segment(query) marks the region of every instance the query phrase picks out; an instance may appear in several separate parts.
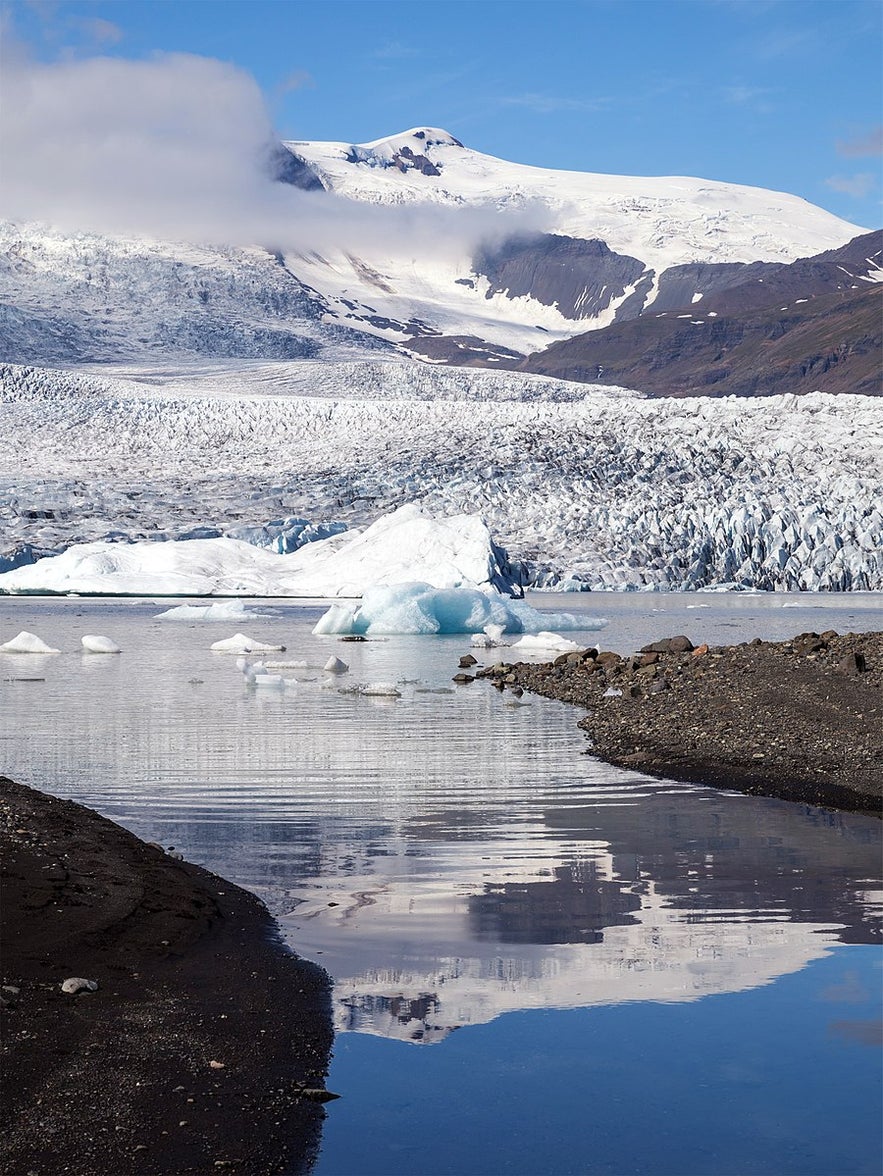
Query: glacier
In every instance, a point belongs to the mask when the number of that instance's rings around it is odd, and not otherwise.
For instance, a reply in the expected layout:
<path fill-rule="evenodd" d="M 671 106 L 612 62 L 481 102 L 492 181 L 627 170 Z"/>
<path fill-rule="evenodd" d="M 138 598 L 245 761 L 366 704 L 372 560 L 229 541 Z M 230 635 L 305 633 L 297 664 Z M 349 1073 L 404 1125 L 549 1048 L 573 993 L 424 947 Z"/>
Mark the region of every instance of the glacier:
<path fill-rule="evenodd" d="M 0 427 L 5 441 L 0 478 L 0 557 L 7 568 L 79 544 L 103 541 L 119 551 L 131 540 L 173 539 L 205 529 L 226 537 L 288 518 L 360 529 L 410 503 L 432 516 L 479 515 L 511 560 L 502 571 L 514 585 L 574 589 L 702 589 L 728 585 L 770 590 L 883 589 L 883 410 L 877 398 L 816 393 L 804 397 L 651 399 L 632 393 L 513 373 L 347 361 L 321 364 L 213 364 L 75 372 L 30 366 L 0 365 Z M 303 558 L 304 547 L 289 555 L 261 554 L 283 560 Z M 340 530 L 323 542 L 340 543 L 349 532 Z"/>

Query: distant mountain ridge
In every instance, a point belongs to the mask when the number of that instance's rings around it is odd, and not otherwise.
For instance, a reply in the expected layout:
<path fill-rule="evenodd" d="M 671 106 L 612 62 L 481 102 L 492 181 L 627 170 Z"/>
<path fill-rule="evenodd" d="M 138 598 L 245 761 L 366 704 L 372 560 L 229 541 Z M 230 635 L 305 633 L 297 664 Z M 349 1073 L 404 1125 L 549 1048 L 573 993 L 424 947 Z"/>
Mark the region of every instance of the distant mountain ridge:
<path fill-rule="evenodd" d="M 160 363 L 201 358 L 237 360 L 352 360 L 382 353 L 439 364 L 534 372 L 574 381 L 625 386 L 653 395 L 842 391 L 876 392 L 880 338 L 878 302 L 883 275 L 880 234 L 869 234 L 795 197 L 743 186 L 675 177 L 621 177 L 562 172 L 508 163 L 472 150 L 442 129 L 417 128 L 367 144 L 291 143 L 269 149 L 264 168 L 278 182 L 301 190 L 332 224 L 337 210 L 343 218 L 339 243 L 332 237 L 320 247 L 219 248 L 51 230 L 45 226 L 0 224 L 0 361 L 37 364 Z"/>
<path fill-rule="evenodd" d="M 660 301 L 638 318 L 563 341 L 525 359 L 519 369 L 570 380 L 652 390 L 653 395 L 755 395 L 825 391 L 880 395 L 883 310 L 883 232 L 861 235 L 842 248 L 784 265 L 759 264 L 725 268 L 719 291 L 698 301 L 657 311 Z M 670 289 L 685 288 L 672 274 Z M 707 268 L 712 285 L 715 267 Z"/>

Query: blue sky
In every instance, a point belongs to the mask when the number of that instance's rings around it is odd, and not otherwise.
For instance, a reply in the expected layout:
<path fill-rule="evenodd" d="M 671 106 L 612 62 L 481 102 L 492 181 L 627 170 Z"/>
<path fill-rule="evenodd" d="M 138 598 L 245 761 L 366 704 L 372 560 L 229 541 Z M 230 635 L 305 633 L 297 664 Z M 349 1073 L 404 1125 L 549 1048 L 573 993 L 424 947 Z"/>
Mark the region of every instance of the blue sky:
<path fill-rule="evenodd" d="M 126 0 L 119 2 L 17 0 L 6 5 L 5 39 L 14 36 L 38 62 L 103 55 L 140 60 L 159 52 L 187 52 L 234 64 L 257 79 L 279 134 L 289 138 L 366 141 L 418 125 L 442 126 L 478 150 L 515 161 L 557 168 L 637 175 L 684 174 L 791 191 L 862 226 L 881 224 L 881 125 L 883 121 L 883 5 L 877 0 L 519 0 L 407 0 L 275 0 Z"/>

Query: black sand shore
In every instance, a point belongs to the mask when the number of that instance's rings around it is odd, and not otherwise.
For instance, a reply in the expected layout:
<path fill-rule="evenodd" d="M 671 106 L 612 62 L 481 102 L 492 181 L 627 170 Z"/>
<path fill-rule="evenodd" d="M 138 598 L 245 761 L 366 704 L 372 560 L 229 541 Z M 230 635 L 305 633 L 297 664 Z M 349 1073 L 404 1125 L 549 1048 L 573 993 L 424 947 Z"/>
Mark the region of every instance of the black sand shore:
<path fill-rule="evenodd" d="M 258 898 L 195 866 L 178 861 L 86 808 L 0 779 L 0 951 L 3 991 L 3 1172 L 10 1176 L 174 1176 L 228 1171 L 249 1176 L 305 1172 L 318 1145 L 323 1117 L 324 1083 L 332 1040 L 328 978 L 321 969 L 288 953 L 276 937 L 275 926 Z M 98 991 L 69 996 L 60 984 L 72 976 L 98 981 Z"/>
<path fill-rule="evenodd" d="M 663 639 L 630 658 L 593 650 L 561 656 L 549 663 L 498 664 L 472 673 L 492 679 L 498 687 L 525 690 L 585 707 L 590 713 L 578 724 L 591 736 L 591 753 L 610 763 L 660 777 L 700 783 L 838 809 L 880 813 L 883 806 L 883 632 L 838 635 L 832 631 L 820 634 L 804 633 L 787 642 L 752 642 L 735 646 L 694 648 L 688 638 Z"/>

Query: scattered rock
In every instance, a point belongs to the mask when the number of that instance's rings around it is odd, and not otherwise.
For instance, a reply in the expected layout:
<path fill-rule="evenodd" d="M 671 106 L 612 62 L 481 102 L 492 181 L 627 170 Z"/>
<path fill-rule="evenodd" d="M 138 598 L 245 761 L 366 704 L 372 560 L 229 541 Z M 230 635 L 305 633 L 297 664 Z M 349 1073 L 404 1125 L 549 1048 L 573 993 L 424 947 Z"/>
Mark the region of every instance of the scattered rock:
<path fill-rule="evenodd" d="M 662 653 L 683 653 L 692 651 L 694 647 L 690 639 L 682 635 L 664 639 L 649 644 L 643 647 L 640 652 L 645 653 L 651 652 Z"/>
<path fill-rule="evenodd" d="M 478 664 L 477 660 L 472 654 L 467 654 L 460 657 L 458 664 L 461 669 L 468 669 Z"/>
<path fill-rule="evenodd" d="M 854 674 L 865 673 L 867 668 L 866 661 L 864 655 L 861 651 L 855 651 L 849 653 L 838 662 L 836 667 L 839 673 Z"/>
<path fill-rule="evenodd" d="M 72 977 L 63 981 L 61 985 L 62 991 L 69 994 L 78 994 L 82 992 L 94 993 L 98 990 L 99 986 L 97 981 L 79 977 Z"/>
<path fill-rule="evenodd" d="M 735 646 L 694 646 L 687 637 L 666 638 L 625 659 L 608 651 L 578 665 L 565 657 L 543 664 L 523 662 L 497 668 L 491 679 L 584 707 L 590 714 L 580 724 L 591 736 L 593 754 L 618 765 L 639 746 L 653 761 L 645 765 L 652 774 L 796 800 L 810 804 L 877 813 L 883 808 L 883 632 L 839 635 L 831 629 L 822 634 L 805 632 L 786 642 L 753 641 Z"/>

